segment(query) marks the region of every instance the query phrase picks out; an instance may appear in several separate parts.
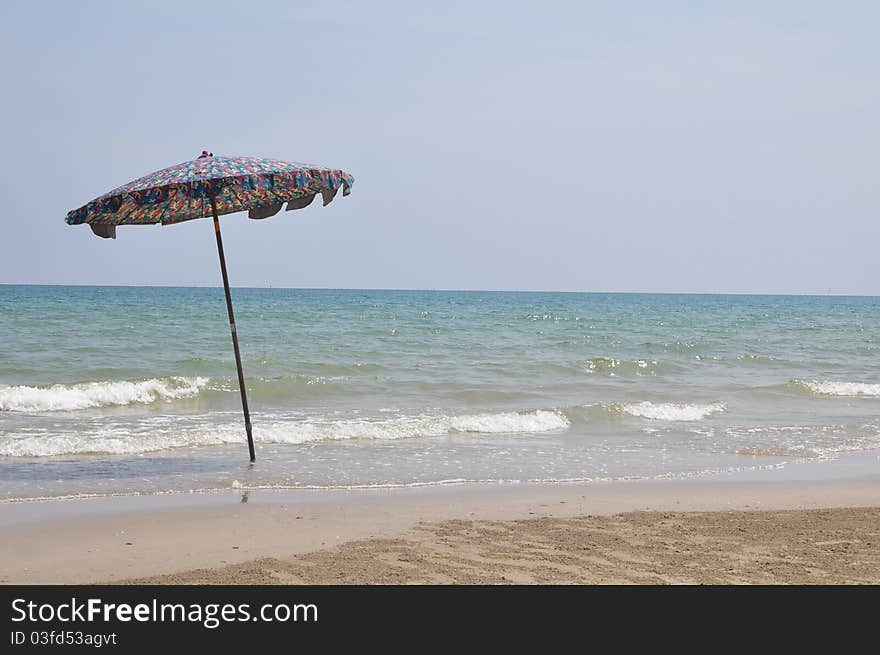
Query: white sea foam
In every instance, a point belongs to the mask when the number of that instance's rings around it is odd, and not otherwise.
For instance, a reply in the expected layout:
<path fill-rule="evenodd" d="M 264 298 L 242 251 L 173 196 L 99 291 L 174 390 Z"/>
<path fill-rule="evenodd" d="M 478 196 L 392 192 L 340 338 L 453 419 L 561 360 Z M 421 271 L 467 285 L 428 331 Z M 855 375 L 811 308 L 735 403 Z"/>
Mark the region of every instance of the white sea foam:
<path fill-rule="evenodd" d="M 617 410 L 636 417 L 658 420 L 675 421 L 697 421 L 708 417 L 713 414 L 724 411 L 725 407 L 723 403 L 700 404 L 674 403 L 654 403 L 645 401 L 645 402 L 625 404 L 617 404 L 613 406 Z"/>
<path fill-rule="evenodd" d="M 151 379 L 140 381 L 109 381 L 68 384 L 59 384 L 41 387 L 29 386 L 0 386 L 0 411 L 25 412 L 39 412 L 66 411 L 100 407 L 126 405 L 136 403 L 150 403 L 162 400 L 169 400 L 196 396 L 208 383 L 208 378 L 171 377 L 160 379 Z"/>
<path fill-rule="evenodd" d="M 813 393 L 824 395 L 843 396 L 863 396 L 880 397 L 880 384 L 876 384 L 857 382 L 827 381 L 793 380 L 795 384 L 805 387 Z"/>
<path fill-rule="evenodd" d="M 265 420 L 254 424 L 253 434 L 256 442 L 271 444 L 300 444 L 321 441 L 346 440 L 390 440 L 424 437 L 435 437 L 458 433 L 504 434 L 549 432 L 569 427 L 569 420 L 554 411 L 539 410 L 534 412 L 402 417 L 389 419 L 339 420 Z M 178 448 L 239 443 L 243 441 L 242 425 L 237 421 L 214 426 L 210 425 L 183 426 L 177 425 L 153 426 L 133 432 L 117 429 L 88 434 L 40 434 L 17 437 L 0 437 L 0 456 L 34 457 L 79 454 L 134 454 Z"/>
<path fill-rule="evenodd" d="M 522 413 L 511 412 L 505 413 L 466 415 L 452 418 L 450 422 L 452 430 L 460 432 L 505 433 L 544 432 L 565 429 L 570 425 L 569 420 L 561 414 L 554 411 L 539 410 L 534 412 Z"/>
<path fill-rule="evenodd" d="M 392 440 L 408 438 L 444 436 L 453 433 L 474 433 L 493 434 L 546 432 L 567 428 L 570 422 L 562 415 L 552 411 L 539 410 L 534 412 L 520 413 L 516 412 L 451 416 L 421 416 L 374 420 L 367 419 L 322 421 L 281 421 L 267 424 L 254 434 L 257 440 L 269 443 L 303 443 L 327 440 Z"/>
<path fill-rule="evenodd" d="M 36 457 L 95 454 L 110 455 L 130 455 L 179 448 L 230 443 L 242 443 L 244 439 L 241 427 L 236 431 L 230 426 L 216 429 L 187 430 L 177 431 L 165 430 L 153 433 L 131 433 L 121 430 L 91 434 L 51 434 L 20 437 L 0 437 L 0 456 L 17 457 Z"/>
<path fill-rule="evenodd" d="M 671 472 L 655 474 L 584 477 L 559 477 L 520 479 L 490 478 L 454 478 L 423 481 L 339 484 L 244 484 L 235 479 L 229 486 L 202 487 L 189 489 L 166 489 L 151 491 L 120 491 L 0 498 L 0 505 L 50 501 L 70 501 L 117 497 L 158 497 L 163 496 L 224 493 L 230 489 L 238 491 L 318 490 L 322 491 L 341 490 L 382 490 L 464 485 L 519 485 L 524 483 L 547 485 L 604 483 L 622 481 L 680 479 L 699 478 L 739 472 L 777 470 L 786 466 L 786 462 L 771 464 L 707 468 L 693 471 Z"/>

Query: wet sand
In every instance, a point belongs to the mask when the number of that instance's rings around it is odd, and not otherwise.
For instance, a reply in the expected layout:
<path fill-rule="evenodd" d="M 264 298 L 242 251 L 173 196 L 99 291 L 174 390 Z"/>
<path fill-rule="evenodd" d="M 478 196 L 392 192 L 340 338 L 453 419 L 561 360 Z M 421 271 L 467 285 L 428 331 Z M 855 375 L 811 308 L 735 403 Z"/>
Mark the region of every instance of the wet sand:
<path fill-rule="evenodd" d="M 873 476 L 826 480 L 722 480 L 623 482 L 546 486 L 504 485 L 373 491 L 305 491 L 199 494 L 0 504 L 0 583 L 77 583 L 120 582 L 236 584 L 511 583 L 880 583 L 880 477 Z"/>

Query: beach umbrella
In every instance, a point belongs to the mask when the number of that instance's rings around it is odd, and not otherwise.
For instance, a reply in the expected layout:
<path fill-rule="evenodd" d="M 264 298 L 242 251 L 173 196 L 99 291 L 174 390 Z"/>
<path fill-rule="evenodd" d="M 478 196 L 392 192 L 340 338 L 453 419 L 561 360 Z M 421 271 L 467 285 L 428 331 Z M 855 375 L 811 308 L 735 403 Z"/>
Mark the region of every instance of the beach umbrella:
<path fill-rule="evenodd" d="M 250 460 L 255 461 L 253 438 L 232 302 L 218 216 L 244 211 L 253 219 L 262 219 L 275 215 L 286 202 L 286 211 L 307 207 L 319 193 L 325 206 L 331 202 L 342 187 L 344 197 L 349 194 L 354 180 L 351 175 L 341 170 L 261 158 L 216 156 L 204 150 L 198 158 L 152 173 L 115 189 L 68 213 L 65 221 L 71 225 L 87 224 L 98 237 L 115 239 L 118 225 L 172 224 L 204 217 L 213 217 L 214 227 L 240 389 Z"/>

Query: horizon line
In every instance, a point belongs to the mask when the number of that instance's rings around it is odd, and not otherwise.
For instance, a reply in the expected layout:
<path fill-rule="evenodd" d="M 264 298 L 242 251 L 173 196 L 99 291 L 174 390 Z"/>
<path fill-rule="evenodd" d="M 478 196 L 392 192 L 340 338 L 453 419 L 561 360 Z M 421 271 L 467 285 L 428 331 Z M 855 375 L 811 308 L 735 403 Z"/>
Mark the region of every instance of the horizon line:
<path fill-rule="evenodd" d="M 603 295 L 695 295 L 718 296 L 781 296 L 804 297 L 853 297 L 878 298 L 880 294 L 829 291 L 823 292 L 769 292 L 735 291 L 714 292 L 698 291 L 614 291 L 584 290 L 557 290 L 549 289 L 533 290 L 511 289 L 495 289 L 413 288 L 377 287 L 303 287 L 267 285 L 263 286 L 230 286 L 231 289 L 254 290 L 273 289 L 307 291 L 381 291 L 404 292 L 447 292 L 480 293 L 590 294 Z M 222 284 L 191 284 L 187 285 L 139 284 L 30 283 L 0 282 L 0 287 L 7 286 L 112 288 L 223 289 Z"/>

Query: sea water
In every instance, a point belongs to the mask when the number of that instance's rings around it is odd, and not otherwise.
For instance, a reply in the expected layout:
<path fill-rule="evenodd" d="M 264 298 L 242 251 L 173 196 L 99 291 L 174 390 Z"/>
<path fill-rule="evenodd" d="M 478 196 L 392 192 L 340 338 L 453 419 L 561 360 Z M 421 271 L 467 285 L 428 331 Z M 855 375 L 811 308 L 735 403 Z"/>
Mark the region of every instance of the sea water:
<path fill-rule="evenodd" d="M 733 471 L 782 470 L 798 461 L 831 461 L 847 453 L 880 454 L 880 298 L 854 297 L 257 289 L 232 289 L 258 462 L 250 466 L 222 288 L 0 286 L 0 500 L 241 488 L 372 488 L 478 482 L 489 484 L 698 477 Z"/>

